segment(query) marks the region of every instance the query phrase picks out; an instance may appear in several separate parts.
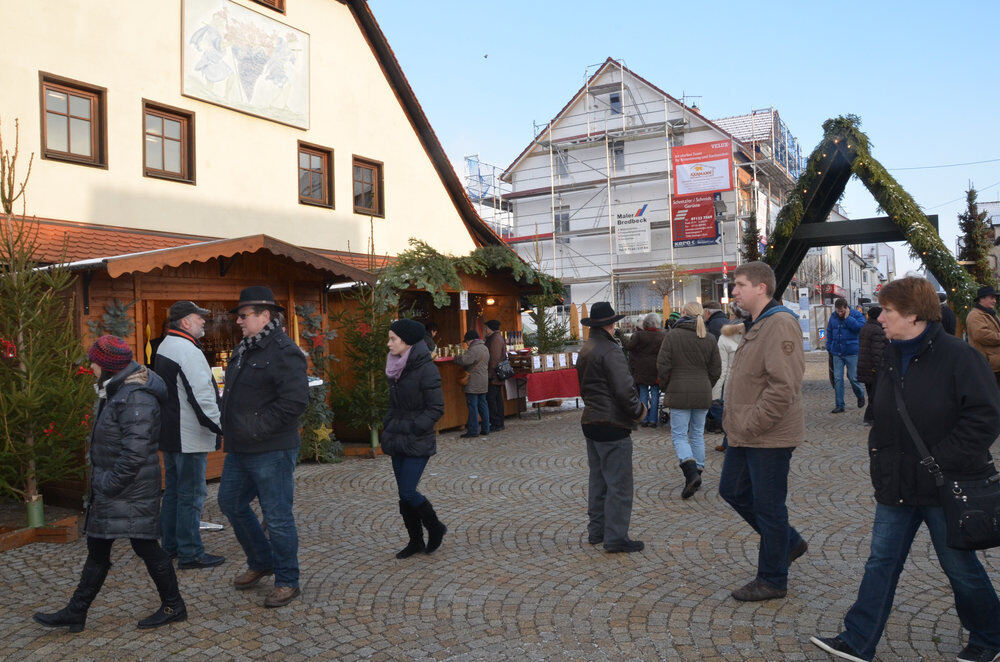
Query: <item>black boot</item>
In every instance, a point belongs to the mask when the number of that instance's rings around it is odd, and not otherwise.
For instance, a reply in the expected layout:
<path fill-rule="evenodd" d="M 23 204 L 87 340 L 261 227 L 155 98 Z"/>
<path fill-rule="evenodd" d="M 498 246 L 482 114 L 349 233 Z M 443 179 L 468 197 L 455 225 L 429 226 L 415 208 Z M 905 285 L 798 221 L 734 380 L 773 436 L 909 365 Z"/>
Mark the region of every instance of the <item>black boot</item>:
<path fill-rule="evenodd" d="M 416 510 L 399 500 L 399 511 L 402 516 L 405 527 L 409 535 L 409 542 L 403 549 L 396 553 L 396 559 L 404 559 L 424 550 L 425 546 L 420 516 Z"/>
<path fill-rule="evenodd" d="M 138 622 L 138 628 L 147 629 L 159 627 L 172 622 L 183 621 L 187 619 L 186 607 L 180 595 L 177 579 L 172 562 L 165 554 L 162 560 L 146 561 L 147 569 L 156 587 L 161 600 L 161 607 L 150 616 Z"/>
<path fill-rule="evenodd" d="M 77 633 L 84 629 L 87 613 L 92 602 L 100 590 L 107 576 L 111 565 L 100 565 L 88 560 L 83 568 L 78 586 L 66 607 L 55 613 L 46 613 L 38 612 L 33 615 L 33 621 L 48 627 L 61 627 L 68 626 L 70 632 Z"/>
<path fill-rule="evenodd" d="M 447 528 L 438 518 L 429 500 L 425 500 L 416 510 L 423 524 L 428 529 L 428 538 L 425 553 L 430 554 L 440 547 L 441 543 L 446 532 Z"/>
<path fill-rule="evenodd" d="M 691 459 L 681 463 L 680 467 L 684 474 L 685 480 L 685 485 L 682 491 L 682 499 L 689 499 L 700 487 L 702 482 L 701 473 L 698 469 L 695 460 Z"/>

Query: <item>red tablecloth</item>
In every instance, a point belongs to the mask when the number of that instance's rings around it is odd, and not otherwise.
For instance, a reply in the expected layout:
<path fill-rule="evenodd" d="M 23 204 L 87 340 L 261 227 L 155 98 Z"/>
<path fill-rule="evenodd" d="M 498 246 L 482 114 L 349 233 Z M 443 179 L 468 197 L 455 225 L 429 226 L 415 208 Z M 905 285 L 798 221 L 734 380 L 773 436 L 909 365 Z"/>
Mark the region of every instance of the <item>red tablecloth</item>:
<path fill-rule="evenodd" d="M 580 396 L 579 383 L 576 368 L 568 368 L 561 370 L 517 374 L 514 378 L 526 380 L 526 386 L 527 400 L 533 402 L 543 401 L 555 398 L 576 398 Z"/>

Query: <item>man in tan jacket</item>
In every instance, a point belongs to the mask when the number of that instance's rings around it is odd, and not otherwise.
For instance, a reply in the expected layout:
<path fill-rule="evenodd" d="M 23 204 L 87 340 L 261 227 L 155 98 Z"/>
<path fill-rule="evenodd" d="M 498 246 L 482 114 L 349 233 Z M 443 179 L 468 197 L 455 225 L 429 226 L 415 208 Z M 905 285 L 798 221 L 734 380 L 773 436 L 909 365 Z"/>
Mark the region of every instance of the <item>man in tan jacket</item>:
<path fill-rule="evenodd" d="M 966 324 L 968 340 L 971 345 L 985 356 L 1000 386 L 1000 325 L 995 308 L 997 301 L 997 295 L 993 286 L 980 287 L 977 293 L 977 302 L 967 315 Z"/>
<path fill-rule="evenodd" d="M 800 325 L 796 314 L 774 300 L 775 276 L 771 268 L 763 262 L 749 262 L 740 266 L 734 273 L 733 299 L 739 307 L 750 314 L 743 342 L 736 351 L 725 388 L 724 426 L 729 444 L 720 478 L 719 493 L 761 537 L 756 579 L 731 593 L 739 601 L 756 601 L 785 597 L 787 588 L 788 564 L 807 551 L 807 543 L 789 523 L 786 503 L 787 481 L 792 451 L 803 441 L 805 428 L 802 395 L 802 384 L 805 366 Z"/>

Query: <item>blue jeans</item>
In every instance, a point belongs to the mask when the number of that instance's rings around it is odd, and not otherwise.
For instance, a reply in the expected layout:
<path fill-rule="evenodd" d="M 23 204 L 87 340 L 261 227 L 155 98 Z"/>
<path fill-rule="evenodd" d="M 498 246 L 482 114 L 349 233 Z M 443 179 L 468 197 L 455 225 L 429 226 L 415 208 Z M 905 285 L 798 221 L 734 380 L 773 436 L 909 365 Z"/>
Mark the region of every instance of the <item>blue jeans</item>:
<path fill-rule="evenodd" d="M 962 625 L 970 634 L 968 643 L 989 649 L 1000 649 L 1000 603 L 987 573 L 974 552 L 951 549 L 946 545 L 946 524 L 942 507 L 891 506 L 877 504 L 872 534 L 871 551 L 860 586 L 857 600 L 844 618 L 845 632 L 839 636 L 867 660 L 872 659 L 890 613 L 898 580 L 916 533 L 922 522 L 926 523 L 939 561 L 950 582 L 955 598 L 956 609 Z"/>
<path fill-rule="evenodd" d="M 219 506 L 230 522 L 237 538 L 247 556 L 248 567 L 254 571 L 273 570 L 275 575 L 275 586 L 297 587 L 299 583 L 298 536 L 292 511 L 294 490 L 294 470 L 298 455 L 298 448 L 260 453 L 226 453 L 218 495 Z M 267 528 L 266 534 L 250 505 L 254 498 L 258 499 Z"/>
<path fill-rule="evenodd" d="M 648 407 L 648 412 L 643 422 L 650 423 L 657 423 L 658 419 L 660 392 L 659 385 L 652 385 L 638 384 L 639 401 Z"/>
<path fill-rule="evenodd" d="M 672 441 L 679 461 L 682 463 L 693 458 L 699 468 L 703 468 L 705 463 L 705 451 L 704 432 L 707 409 L 677 409 L 671 408 L 671 417 L 670 421 Z"/>
<path fill-rule="evenodd" d="M 470 393 L 466 393 L 465 395 L 469 413 L 467 424 L 467 433 L 473 435 L 482 434 L 489 434 L 490 430 L 490 422 L 489 407 L 487 393 L 476 394 Z"/>
<path fill-rule="evenodd" d="M 844 395 L 844 368 L 846 365 L 848 378 L 855 396 L 859 399 L 864 398 L 864 391 L 860 383 L 857 378 L 857 370 L 858 354 L 853 355 L 843 356 L 833 355 L 835 402 L 837 408 L 845 408 Z"/>
<path fill-rule="evenodd" d="M 726 452 L 719 485 L 719 494 L 761 537 L 758 559 L 757 579 L 779 589 L 787 589 L 788 559 L 789 550 L 798 544 L 802 539 L 798 532 L 789 525 L 786 503 L 788 473 L 793 448 L 753 448 L 731 445 Z"/>
<path fill-rule="evenodd" d="M 193 453 L 163 452 L 165 472 L 165 488 L 162 499 L 161 514 L 162 541 L 164 550 L 169 554 L 176 553 L 180 562 L 195 561 L 205 554 L 199 530 L 201 516 L 207 492 L 206 481 L 207 452 Z"/>
<path fill-rule="evenodd" d="M 392 456 L 392 466 L 396 481 L 400 501 L 414 508 L 418 507 L 427 499 L 416 489 L 430 457 Z"/>

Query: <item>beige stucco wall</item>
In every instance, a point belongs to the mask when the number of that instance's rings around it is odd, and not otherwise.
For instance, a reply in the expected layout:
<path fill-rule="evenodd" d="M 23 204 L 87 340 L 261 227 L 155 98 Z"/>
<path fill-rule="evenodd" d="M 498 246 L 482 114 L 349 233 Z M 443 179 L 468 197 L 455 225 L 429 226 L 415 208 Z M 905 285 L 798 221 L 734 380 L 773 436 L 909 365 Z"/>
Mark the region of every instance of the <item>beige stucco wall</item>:
<path fill-rule="evenodd" d="M 375 251 L 393 254 L 406 248 L 408 237 L 418 236 L 442 251 L 462 254 L 475 247 L 428 156 L 420 143 L 349 9 L 335 0 L 288 0 L 286 16 L 245 0 L 238 3 L 310 33 L 310 129 L 301 130 L 181 96 L 181 0 L 61 0 L 55 4 L 0 0 L 0 114 L 8 141 L 12 141 L 14 117 L 21 123 L 21 150 L 36 152 L 29 189 L 28 212 L 41 217 L 227 237 L 263 233 L 303 246 L 364 251 L 369 237 L 369 218 L 352 212 L 352 154 L 384 162 L 386 217 L 375 219 Z M 37 158 L 40 150 L 39 70 L 108 89 L 108 169 L 100 169 Z M 143 98 L 195 112 L 197 185 L 144 178 L 142 167 L 141 102 Z M 334 149 L 335 210 L 298 204 L 296 159 L 298 139 Z"/>

